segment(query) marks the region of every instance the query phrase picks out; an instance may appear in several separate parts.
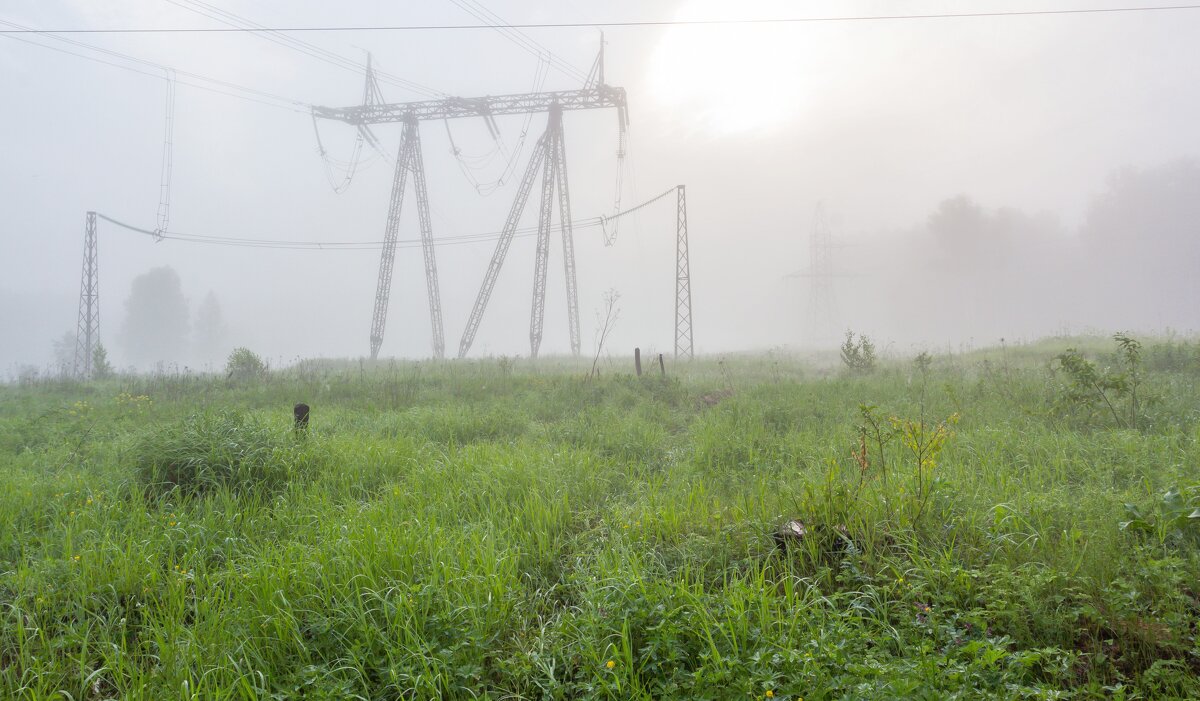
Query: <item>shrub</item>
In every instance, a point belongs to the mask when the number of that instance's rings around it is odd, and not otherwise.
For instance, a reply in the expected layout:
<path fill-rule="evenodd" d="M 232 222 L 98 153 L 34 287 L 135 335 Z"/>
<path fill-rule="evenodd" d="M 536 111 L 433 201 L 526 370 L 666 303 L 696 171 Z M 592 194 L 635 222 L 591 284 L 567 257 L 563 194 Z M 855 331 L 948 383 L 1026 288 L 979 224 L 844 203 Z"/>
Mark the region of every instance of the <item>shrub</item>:
<path fill-rule="evenodd" d="M 227 488 L 239 493 L 263 490 L 272 491 L 283 486 L 299 465 L 301 456 L 294 442 L 284 433 L 274 430 L 236 411 L 194 415 L 175 425 L 153 431 L 142 438 L 136 445 L 134 458 L 137 480 L 148 495 L 158 496 L 176 491 L 196 496 L 217 488 Z"/>
<path fill-rule="evenodd" d="M 866 335 L 858 334 L 856 342 L 855 335 L 852 331 L 847 331 L 845 340 L 841 347 L 841 358 L 845 366 L 852 372 L 858 374 L 868 374 L 874 371 L 877 361 L 874 344 Z"/>
<path fill-rule="evenodd" d="M 1067 381 L 1060 389 L 1056 407 L 1062 414 L 1074 414 L 1092 418 L 1104 407 L 1118 426 L 1137 429 L 1142 412 L 1139 391 L 1143 378 L 1141 355 L 1142 344 L 1123 332 L 1113 336 L 1117 346 L 1117 368 L 1100 368 L 1072 347 L 1055 357 L 1051 370 L 1062 373 Z"/>
<path fill-rule="evenodd" d="M 259 356 L 247 348 L 240 347 L 233 350 L 227 360 L 226 367 L 226 374 L 229 379 L 245 380 L 254 379 L 265 376 L 268 370 L 267 366 Z"/>

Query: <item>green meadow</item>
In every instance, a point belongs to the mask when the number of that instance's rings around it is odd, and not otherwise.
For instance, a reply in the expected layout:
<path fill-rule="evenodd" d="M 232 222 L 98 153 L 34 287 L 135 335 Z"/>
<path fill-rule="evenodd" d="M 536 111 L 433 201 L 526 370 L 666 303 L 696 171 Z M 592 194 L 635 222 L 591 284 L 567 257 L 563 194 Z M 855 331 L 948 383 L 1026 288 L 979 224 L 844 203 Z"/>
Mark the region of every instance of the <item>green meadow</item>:
<path fill-rule="evenodd" d="M 883 358 L 874 368 L 851 373 L 837 358 L 772 353 L 699 359 L 634 376 L 631 359 L 611 359 L 589 377 L 590 362 L 508 360 L 369 364 L 309 361 L 250 380 L 212 376 L 122 376 L 95 382 L 44 381 L 0 386 L 0 697 L 15 699 L 685 699 L 1200 698 L 1200 344 L 1178 339 L 1144 340 L 1131 356 L 1109 338 L 1063 339 L 965 353 Z M 292 429 L 292 405 L 313 407 L 307 432 Z"/>

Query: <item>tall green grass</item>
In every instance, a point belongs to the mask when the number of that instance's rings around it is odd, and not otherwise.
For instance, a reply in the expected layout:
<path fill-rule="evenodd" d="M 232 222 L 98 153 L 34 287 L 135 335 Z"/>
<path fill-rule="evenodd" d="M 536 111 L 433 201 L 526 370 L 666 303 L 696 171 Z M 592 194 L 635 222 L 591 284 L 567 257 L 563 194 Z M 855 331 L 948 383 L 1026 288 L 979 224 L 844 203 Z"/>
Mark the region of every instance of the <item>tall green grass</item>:
<path fill-rule="evenodd" d="M 309 363 L 250 384 L 203 377 L 128 377 L 97 384 L 0 387 L 0 697 L 24 699 L 766 698 L 1186 698 L 1200 696 L 1200 559 L 1194 541 L 1120 530 L 1127 502 L 1152 512 L 1165 489 L 1200 483 L 1197 372 L 1176 346 L 1148 371 L 1153 420 L 1140 432 L 1074 422 L 1053 413 L 1056 385 L 1036 347 L 939 358 L 926 379 L 898 358 L 870 377 L 844 377 L 782 354 L 675 365 L 668 377 L 634 378 L 612 366 L 592 380 L 570 361 L 345 365 Z M 876 462 L 865 475 L 855 460 L 861 403 L 902 418 L 962 416 L 937 465 L 928 513 L 914 521 L 903 508 L 914 484 L 898 450 L 885 486 Z M 813 535 L 782 553 L 771 536 L 781 523 L 801 518 Z M 292 433 L 289 407 L 300 400 L 314 407 L 308 436 Z"/>

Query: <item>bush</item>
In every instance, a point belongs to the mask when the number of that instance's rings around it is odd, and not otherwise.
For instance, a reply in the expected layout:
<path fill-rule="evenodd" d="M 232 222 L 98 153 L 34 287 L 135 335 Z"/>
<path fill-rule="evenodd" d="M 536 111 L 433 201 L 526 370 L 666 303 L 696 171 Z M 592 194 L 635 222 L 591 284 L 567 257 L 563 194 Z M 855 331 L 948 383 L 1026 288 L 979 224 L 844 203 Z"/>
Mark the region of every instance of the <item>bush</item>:
<path fill-rule="evenodd" d="M 159 496 L 176 491 L 195 496 L 221 487 L 240 493 L 281 488 L 300 465 L 302 455 L 290 437 L 235 411 L 194 415 L 179 424 L 154 431 L 141 439 L 136 446 L 134 458 L 137 480 L 148 495 Z"/>
<path fill-rule="evenodd" d="M 874 343 L 865 335 L 858 335 L 856 342 L 855 335 L 852 331 L 847 331 L 845 340 L 841 348 L 841 358 L 844 364 L 849 371 L 856 374 L 869 374 L 875 370 L 877 361 Z"/>
<path fill-rule="evenodd" d="M 245 380 L 254 379 L 265 376 L 268 370 L 267 366 L 259 356 L 247 348 L 240 347 L 233 350 L 227 360 L 226 367 L 226 374 L 229 379 Z"/>

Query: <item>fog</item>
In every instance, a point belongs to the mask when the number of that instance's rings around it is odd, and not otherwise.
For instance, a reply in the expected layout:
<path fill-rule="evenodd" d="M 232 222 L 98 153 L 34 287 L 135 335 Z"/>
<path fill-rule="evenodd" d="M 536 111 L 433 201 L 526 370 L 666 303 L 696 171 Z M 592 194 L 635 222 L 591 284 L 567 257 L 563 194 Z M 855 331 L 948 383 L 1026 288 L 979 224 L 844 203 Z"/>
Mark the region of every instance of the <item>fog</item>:
<path fill-rule="evenodd" d="M 628 208 L 682 183 L 687 188 L 696 353 L 825 346 L 850 328 L 893 350 L 958 348 L 1086 331 L 1195 332 L 1200 324 L 1200 111 L 1200 11 L 1176 11 L 738 25 L 609 27 L 605 34 L 605 82 L 628 90 L 630 125 L 619 202 Z M 157 70 L 40 35 L 0 35 L 0 332 L 0 374 L 55 365 L 55 346 L 75 330 L 86 211 L 154 230 L 160 191 L 166 84 Z M 293 250 L 154 239 L 101 221 L 98 232 L 102 340 L 117 367 L 216 367 L 233 346 L 247 346 L 278 364 L 316 356 L 366 356 L 380 250 Z M 330 185 L 307 107 L 249 101 L 177 84 L 169 232 L 263 240 L 346 242 L 382 240 L 392 179 L 391 165 L 368 148 L 350 186 L 338 194 Z M 596 226 L 574 231 L 583 350 L 590 354 L 605 293 L 619 292 L 620 315 L 607 347 L 671 353 L 674 339 L 675 207 L 670 197 L 622 219 L 611 247 Z M 250 33 L 74 34 L 71 39 L 310 104 L 347 107 L 362 101 L 363 76 Z M 536 83 L 540 60 L 497 31 L 483 30 L 305 32 L 301 39 L 361 63 L 369 50 L 378 68 L 446 94 L 473 96 L 528 92 Z M 505 184 L 482 196 L 471 182 L 494 182 L 510 164 L 526 118 L 498 117 L 503 153 L 479 118 L 421 124 L 435 239 L 499 231 L 545 114 L 537 114 Z M 848 16 L 1120 7 L 1109 0 L 1037 2 L 721 2 L 706 0 L 531 3 L 491 0 L 485 6 L 511 23 Z M 478 24 L 457 3 L 215 1 L 219 7 L 270 27 Z M 35 28 L 217 27 L 221 24 L 169 1 L 8 0 L 0 19 Z M 566 112 L 563 122 L 574 220 L 614 213 L 618 117 L 612 109 Z M 514 239 L 470 355 L 527 355 L 535 240 Z M 403 246 L 397 252 L 382 357 L 424 358 L 432 351 L 421 249 Z M 496 241 L 437 246 L 448 357 L 454 355 Z M 551 239 L 543 355 L 569 353 L 562 247 L 556 230 Z M 523 29 L 560 60 L 587 72 L 601 43 L 596 28 Z M 820 202 L 832 226 L 830 305 L 814 317 L 810 242 Z M 346 124 L 323 120 L 317 127 L 330 159 L 350 159 L 356 132 Z M 139 312 L 135 284 L 149 275 L 179 294 L 144 293 L 168 310 Z M 419 237 L 410 185 L 398 238 Z M 375 127 L 383 151 L 394 157 L 402 126 Z M 551 69 L 543 90 L 577 89 L 579 79 Z M 418 93 L 383 83 L 389 102 L 423 99 Z M 155 345 L 150 338 L 170 324 L 183 345 Z M 538 222 L 536 185 L 521 226 Z M 152 75 L 131 72 L 62 51 L 139 68 Z"/>

